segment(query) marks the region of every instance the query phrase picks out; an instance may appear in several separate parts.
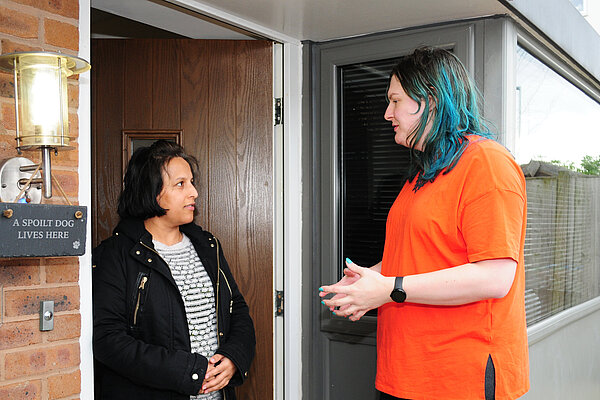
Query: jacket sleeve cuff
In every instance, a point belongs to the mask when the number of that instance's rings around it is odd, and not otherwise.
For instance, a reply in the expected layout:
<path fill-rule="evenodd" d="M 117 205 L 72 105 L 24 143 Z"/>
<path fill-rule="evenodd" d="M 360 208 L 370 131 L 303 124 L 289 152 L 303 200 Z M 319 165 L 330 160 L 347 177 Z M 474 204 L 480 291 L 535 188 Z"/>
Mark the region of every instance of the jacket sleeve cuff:
<path fill-rule="evenodd" d="M 191 395 L 197 395 L 200 391 L 208 366 L 208 360 L 200 354 L 192 353 L 191 356 L 190 361 L 182 379 L 180 392 Z"/>
<path fill-rule="evenodd" d="M 228 352 L 226 349 L 221 348 L 215 353 L 220 354 L 226 357 L 233 362 L 236 367 L 236 371 L 230 380 L 229 386 L 239 386 L 243 384 L 245 380 L 249 377 L 249 371 L 250 363 L 241 362 L 240 358 L 236 357 Z"/>

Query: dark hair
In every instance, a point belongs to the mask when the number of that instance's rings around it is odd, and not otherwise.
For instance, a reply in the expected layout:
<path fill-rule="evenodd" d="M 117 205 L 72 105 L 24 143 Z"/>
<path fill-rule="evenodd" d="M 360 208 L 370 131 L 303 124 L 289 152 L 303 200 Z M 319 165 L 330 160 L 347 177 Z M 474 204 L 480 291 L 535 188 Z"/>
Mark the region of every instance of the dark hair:
<path fill-rule="evenodd" d="M 402 57 L 391 72 L 390 80 L 395 76 L 399 81 L 407 95 L 420 104 L 424 101 L 424 111 L 418 124 L 408 138 L 412 160 L 407 179 L 412 180 L 418 174 L 415 191 L 428 182 L 433 182 L 440 172 L 447 173 L 451 171 L 459 160 L 468 144 L 467 135 L 475 134 L 488 138 L 492 137 L 480 115 L 478 103 L 478 90 L 465 68 L 456 55 L 444 49 L 428 47 L 414 49 L 413 53 Z M 415 150 L 414 146 L 423 138 L 427 123 L 431 118 L 431 131 L 423 140 L 422 152 Z M 430 114 L 430 107 L 434 110 Z"/>
<path fill-rule="evenodd" d="M 167 211 L 158 204 L 157 198 L 163 187 L 162 173 L 173 158 L 181 157 L 189 164 L 195 182 L 198 165 L 195 158 L 186 154 L 181 146 L 175 143 L 164 140 L 158 140 L 148 147 L 138 148 L 133 154 L 127 166 L 122 191 L 119 197 L 117 212 L 121 219 L 132 218 L 130 217 L 145 219 L 165 215 Z"/>

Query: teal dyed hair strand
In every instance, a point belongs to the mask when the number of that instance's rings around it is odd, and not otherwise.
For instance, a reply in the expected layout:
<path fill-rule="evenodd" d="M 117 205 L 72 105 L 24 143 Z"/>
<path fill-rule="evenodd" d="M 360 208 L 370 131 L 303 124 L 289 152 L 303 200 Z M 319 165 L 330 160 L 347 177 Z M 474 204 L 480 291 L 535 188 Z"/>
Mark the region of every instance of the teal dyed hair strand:
<path fill-rule="evenodd" d="M 412 54 L 402 57 L 392 71 L 390 78 L 396 76 L 406 93 L 419 104 L 423 104 L 425 108 L 419 122 L 409 137 L 412 161 L 409 173 L 409 181 L 418 176 L 415 188 L 417 190 L 428 182 L 432 182 L 439 174 L 451 171 L 459 160 L 468 144 L 467 135 L 475 134 L 488 138 L 493 138 L 480 115 L 478 104 L 478 91 L 463 65 L 455 55 L 443 49 L 424 47 L 415 50 Z M 423 146 L 422 151 L 417 151 L 414 146 L 422 140 Z M 428 122 L 431 122 L 431 130 L 425 135 Z"/>

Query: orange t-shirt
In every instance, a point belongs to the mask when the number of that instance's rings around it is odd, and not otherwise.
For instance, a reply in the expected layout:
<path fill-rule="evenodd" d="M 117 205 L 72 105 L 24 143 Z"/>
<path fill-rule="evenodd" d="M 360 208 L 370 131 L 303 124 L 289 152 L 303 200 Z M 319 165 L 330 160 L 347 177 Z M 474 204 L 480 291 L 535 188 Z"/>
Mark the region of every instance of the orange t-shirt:
<path fill-rule="evenodd" d="M 528 350 L 524 303 L 525 278 L 523 257 L 526 222 L 526 191 L 523 173 L 508 151 L 495 141 L 469 136 L 469 145 L 454 169 L 447 174 L 440 174 L 433 183 L 427 183 L 415 193 L 413 189 L 416 180 L 406 183 L 389 211 L 381 273 L 386 276 L 403 276 L 428 272 L 489 259 L 510 258 L 518 262 L 514 283 L 505 298 L 485 300 L 459 306 L 434 306 L 409 303 L 387 303 L 378 309 L 376 389 L 397 397 L 413 399 L 457 400 L 485 399 L 485 369 L 489 354 L 494 362 L 496 382 L 496 400 L 517 398 L 529 390 Z"/>

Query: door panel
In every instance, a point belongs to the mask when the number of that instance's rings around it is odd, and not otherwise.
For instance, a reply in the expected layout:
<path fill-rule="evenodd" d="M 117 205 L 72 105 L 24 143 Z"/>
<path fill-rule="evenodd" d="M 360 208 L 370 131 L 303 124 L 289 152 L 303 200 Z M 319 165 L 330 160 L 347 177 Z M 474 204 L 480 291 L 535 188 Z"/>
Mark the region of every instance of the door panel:
<path fill-rule="evenodd" d="M 185 148 L 196 156 L 200 171 L 209 171 L 209 141 L 210 137 L 208 128 L 209 104 L 209 96 L 201 94 L 208 93 L 209 73 L 209 65 L 205 61 L 208 56 L 210 42 L 198 41 L 195 46 L 182 47 L 178 48 L 181 65 L 181 129 L 193 137 L 193 140 L 184 141 Z M 208 199 L 209 191 L 209 173 L 201 173 L 196 178 L 198 197 L 204 200 L 196 202 L 197 216 L 198 221 L 209 221 L 208 214 L 208 202 L 204 199 Z"/>
<path fill-rule="evenodd" d="M 180 84 L 181 80 L 179 55 L 182 54 L 176 50 L 183 43 L 173 40 L 163 40 L 159 41 L 153 41 L 152 64 L 152 100 L 152 129 L 171 129 L 171 127 L 180 126 Z M 189 42 L 189 47 L 193 47 L 193 42 Z"/>
<path fill-rule="evenodd" d="M 187 152 L 195 156 L 199 163 L 197 214 L 196 222 L 216 235 L 222 242 L 224 251 L 237 282 L 248 303 L 256 326 L 257 352 L 248 381 L 237 391 L 240 399 L 273 399 L 273 212 L 272 43 L 265 41 L 208 41 L 181 39 L 173 40 L 102 40 L 92 40 L 93 80 L 93 180 L 93 246 L 109 235 L 118 221 L 116 206 L 122 178 L 122 130 L 182 130 L 182 142 Z"/>
<path fill-rule="evenodd" d="M 121 130 L 123 126 L 124 105 L 125 67 L 124 56 L 126 48 L 126 41 L 110 41 L 104 42 L 92 41 L 92 109 L 92 205 L 92 243 L 94 247 L 103 239 L 109 236 L 117 222 L 116 201 L 121 189 L 122 171 L 121 162 L 118 158 L 121 146 Z"/>
<path fill-rule="evenodd" d="M 123 129 L 152 129 L 152 106 L 153 102 L 152 89 L 152 41 L 148 40 L 125 41 L 125 47 L 121 62 L 124 62 L 125 68 L 123 80 L 124 84 L 124 109 L 121 117 Z M 97 44 L 104 43 L 110 47 L 112 41 L 116 45 L 121 40 L 112 40 L 105 42 L 98 39 Z M 94 67 L 104 67 L 105 62 L 110 64 L 114 60 L 98 60 L 101 64 Z M 113 118 L 117 118 L 116 114 Z"/>

